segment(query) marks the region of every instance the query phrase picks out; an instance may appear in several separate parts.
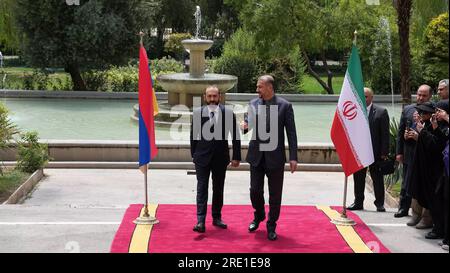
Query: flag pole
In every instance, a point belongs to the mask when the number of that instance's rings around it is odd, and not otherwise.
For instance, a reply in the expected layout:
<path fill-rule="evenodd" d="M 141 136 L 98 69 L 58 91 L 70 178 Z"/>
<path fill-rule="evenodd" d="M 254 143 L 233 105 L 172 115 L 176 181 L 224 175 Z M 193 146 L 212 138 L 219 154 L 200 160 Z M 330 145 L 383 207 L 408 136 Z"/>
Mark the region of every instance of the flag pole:
<path fill-rule="evenodd" d="M 346 202 L 347 204 L 347 195 L 348 181 L 348 177 L 349 176 L 345 175 L 344 188 L 343 208 L 343 210 L 339 218 L 333 219 L 331 222 L 336 225 L 347 226 L 352 226 L 356 225 L 356 222 L 350 218 L 348 218 L 347 213 Z"/>
<path fill-rule="evenodd" d="M 339 218 L 338 218 L 331 220 L 332 223 L 336 225 L 345 226 L 352 226 L 356 225 L 356 222 L 347 216 L 347 201 L 348 177 L 349 176 L 345 175 L 344 186 L 343 209 L 342 212 Z M 358 33 L 356 29 L 354 32 L 354 38 L 353 43 L 356 47 L 357 39 L 357 35 Z"/>
<path fill-rule="evenodd" d="M 140 166 L 140 170 L 144 173 L 145 195 L 145 199 L 144 210 L 143 214 L 137 218 L 132 222 L 136 224 L 137 225 L 151 225 L 158 224 L 159 220 L 149 214 L 148 205 L 148 164 L 144 164 L 146 165 Z M 140 37 L 140 45 L 143 46 L 143 39 L 144 35 L 145 35 L 143 31 L 140 31 L 139 35 Z"/>

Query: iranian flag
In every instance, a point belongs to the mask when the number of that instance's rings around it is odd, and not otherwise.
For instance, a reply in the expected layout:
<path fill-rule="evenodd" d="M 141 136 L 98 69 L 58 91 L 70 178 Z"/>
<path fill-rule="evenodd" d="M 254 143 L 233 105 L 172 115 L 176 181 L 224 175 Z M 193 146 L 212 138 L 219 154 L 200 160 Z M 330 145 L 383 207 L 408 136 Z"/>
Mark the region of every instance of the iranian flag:
<path fill-rule="evenodd" d="M 358 50 L 354 44 L 353 46 L 344 81 L 331 130 L 331 137 L 341 162 L 344 172 L 347 177 L 361 169 L 371 165 L 374 161 L 371 138 L 364 92 L 364 86 L 360 60 Z"/>

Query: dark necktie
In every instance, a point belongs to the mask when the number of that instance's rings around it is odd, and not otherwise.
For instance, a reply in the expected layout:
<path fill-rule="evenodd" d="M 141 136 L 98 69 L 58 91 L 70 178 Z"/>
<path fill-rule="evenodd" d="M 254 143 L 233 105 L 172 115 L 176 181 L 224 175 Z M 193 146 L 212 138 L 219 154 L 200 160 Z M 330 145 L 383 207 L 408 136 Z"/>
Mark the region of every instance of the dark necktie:
<path fill-rule="evenodd" d="M 210 132 L 212 133 L 214 132 L 215 122 L 215 117 L 214 119 L 215 114 L 214 112 L 210 112 L 210 121 L 212 124 L 211 129 L 210 127 Z"/>
<path fill-rule="evenodd" d="M 270 132 L 270 105 L 267 101 L 266 104 L 266 132 Z"/>

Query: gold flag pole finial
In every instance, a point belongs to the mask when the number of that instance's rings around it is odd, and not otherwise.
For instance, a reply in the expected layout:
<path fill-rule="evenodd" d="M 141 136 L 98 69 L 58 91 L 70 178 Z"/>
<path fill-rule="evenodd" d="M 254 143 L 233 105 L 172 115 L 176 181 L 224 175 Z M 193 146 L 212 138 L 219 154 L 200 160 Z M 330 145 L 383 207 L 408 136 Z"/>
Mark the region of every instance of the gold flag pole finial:
<path fill-rule="evenodd" d="M 140 44 L 143 45 L 143 38 L 145 35 L 145 33 L 141 30 L 138 35 L 140 36 Z"/>
<path fill-rule="evenodd" d="M 357 37 L 358 33 L 356 29 L 354 32 L 354 41 L 353 42 L 356 47 L 357 41 Z"/>

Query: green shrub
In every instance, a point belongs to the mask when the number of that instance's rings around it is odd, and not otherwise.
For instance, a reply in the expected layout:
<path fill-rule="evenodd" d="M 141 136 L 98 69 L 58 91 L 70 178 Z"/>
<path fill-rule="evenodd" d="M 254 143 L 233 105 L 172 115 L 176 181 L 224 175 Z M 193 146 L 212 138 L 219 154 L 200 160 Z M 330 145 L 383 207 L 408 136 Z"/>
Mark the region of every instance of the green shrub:
<path fill-rule="evenodd" d="M 233 35 L 224 45 L 223 54 L 216 62 L 213 69 L 215 73 L 234 75 L 238 77 L 237 92 L 241 93 L 254 92 L 256 84 L 256 79 L 260 73 L 260 68 L 256 54 L 255 40 L 254 35 L 249 32 L 239 28 Z"/>
<path fill-rule="evenodd" d="M 21 135 L 21 139 L 18 143 L 18 156 L 17 169 L 28 173 L 32 173 L 37 170 L 43 168 L 50 159 L 48 152 L 48 145 L 44 144 L 40 144 L 38 141 L 38 132 L 28 132 Z"/>
<path fill-rule="evenodd" d="M 388 158 L 391 160 L 395 160 L 396 156 L 397 138 L 399 127 L 399 122 L 397 122 L 395 118 L 392 118 L 391 122 L 390 123 L 390 142 L 389 153 Z M 395 170 L 393 174 L 385 175 L 384 177 L 384 181 L 388 189 L 392 188 L 392 187 L 398 183 L 401 183 L 402 179 L 402 169 L 398 162 L 395 162 Z"/>
<path fill-rule="evenodd" d="M 160 74 L 164 74 L 161 72 L 171 73 L 169 72 L 178 73 L 182 73 L 184 70 L 184 65 L 180 62 L 174 59 L 169 56 L 170 57 L 164 57 L 161 59 L 150 60 L 150 65 L 153 76 L 153 73 Z"/>
<path fill-rule="evenodd" d="M 127 92 L 137 92 L 138 90 L 139 69 L 137 64 L 130 63 L 128 66 L 118 67 L 112 67 L 104 71 L 93 70 L 84 72 L 83 75 L 86 85 L 89 90 L 96 91 Z M 183 72 L 183 65 L 179 62 L 169 57 L 158 60 L 151 60 L 150 65 L 154 87 L 157 93 L 163 91 L 156 79 L 157 75 L 164 74 L 179 73 Z"/>
<path fill-rule="evenodd" d="M 426 70 L 424 71 L 426 79 L 433 82 L 437 82 L 444 78 L 448 78 L 449 73 L 449 69 L 448 65 L 449 61 L 449 50 L 448 46 L 449 42 L 449 15 L 448 12 L 440 15 L 432 20 L 425 30 L 424 46 L 425 64 Z"/>
<path fill-rule="evenodd" d="M 187 53 L 182 44 L 183 39 L 184 40 L 192 38 L 191 34 L 187 33 L 173 33 L 175 34 L 171 34 L 165 43 L 164 46 L 165 51 L 170 54 L 175 58 L 178 60 L 182 60 L 186 55 L 187 57 Z"/>
<path fill-rule="evenodd" d="M 256 84 L 256 79 L 259 73 L 259 68 L 255 61 L 251 59 L 244 56 L 224 56 L 217 60 L 214 69 L 216 73 L 233 75 L 238 77 L 237 92 L 242 93 L 250 93 L 254 92 Z"/>
<path fill-rule="evenodd" d="M 108 89 L 107 75 L 106 71 L 91 70 L 82 73 L 82 77 L 85 83 L 87 89 L 93 91 L 107 91 Z"/>
<path fill-rule="evenodd" d="M 8 113 L 9 113 L 8 109 L 0 102 L 0 149 L 3 149 L 7 147 L 7 143 L 12 140 L 14 135 L 18 133 L 19 131 L 16 125 L 13 124 L 8 117 Z"/>
<path fill-rule="evenodd" d="M 306 71 L 306 64 L 302 56 L 298 47 L 297 47 L 288 55 L 284 57 L 276 57 L 269 61 L 265 63 L 264 69 L 265 73 L 274 76 L 275 80 L 275 91 L 283 93 L 301 93 L 302 87 L 303 82 Z"/>

